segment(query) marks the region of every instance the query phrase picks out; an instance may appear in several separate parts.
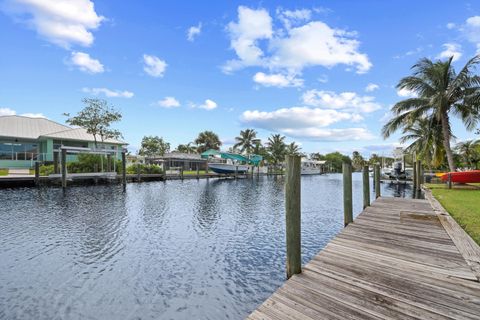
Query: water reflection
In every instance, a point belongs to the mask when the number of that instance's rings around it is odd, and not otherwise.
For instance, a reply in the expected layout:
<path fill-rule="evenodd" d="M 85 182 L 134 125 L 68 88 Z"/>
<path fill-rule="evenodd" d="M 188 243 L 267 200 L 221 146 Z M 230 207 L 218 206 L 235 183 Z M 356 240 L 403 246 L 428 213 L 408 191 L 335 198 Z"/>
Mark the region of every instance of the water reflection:
<path fill-rule="evenodd" d="M 128 185 L 127 192 L 123 193 L 120 186 L 73 187 L 63 197 L 61 189 L 20 189 L 0 191 L 0 299 L 0 318 L 136 319 L 141 318 L 184 319 L 242 319 L 284 281 L 285 274 L 284 177 L 257 177 L 253 179 L 225 180 L 200 180 L 157 182 Z M 302 230 L 303 262 L 310 260 L 343 226 L 341 175 L 302 177 Z M 382 184 L 382 195 L 411 196 L 411 186 Z M 362 207 L 361 175 L 353 174 L 354 212 L 358 214 Z"/>

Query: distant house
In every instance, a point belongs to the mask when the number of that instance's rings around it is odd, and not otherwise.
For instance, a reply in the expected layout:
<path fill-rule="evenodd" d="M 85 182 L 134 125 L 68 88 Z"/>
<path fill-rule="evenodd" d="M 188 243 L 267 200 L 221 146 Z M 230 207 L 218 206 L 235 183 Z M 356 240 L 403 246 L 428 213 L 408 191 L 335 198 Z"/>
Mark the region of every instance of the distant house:
<path fill-rule="evenodd" d="M 53 161 L 53 152 L 63 146 L 73 147 L 94 148 L 95 146 L 93 135 L 87 133 L 85 129 L 81 128 L 72 128 L 44 118 L 35 118 L 13 115 L 15 116 L 0 116 L 0 168 L 29 168 L 33 166 L 35 161 Z M 110 139 L 98 143 L 98 148 L 107 149 L 116 151 L 117 158 L 121 159 L 121 152 L 126 143 L 118 140 Z M 69 156 L 67 161 L 76 161 L 76 156 Z"/>
<path fill-rule="evenodd" d="M 207 160 L 202 158 L 201 158 L 200 154 L 188 153 L 173 152 L 171 153 L 167 153 L 162 156 L 145 158 L 146 163 L 154 163 L 162 165 L 165 170 L 169 170 L 172 168 L 183 168 L 183 170 L 196 170 L 197 168 L 200 170 L 205 170 L 206 168 Z"/>

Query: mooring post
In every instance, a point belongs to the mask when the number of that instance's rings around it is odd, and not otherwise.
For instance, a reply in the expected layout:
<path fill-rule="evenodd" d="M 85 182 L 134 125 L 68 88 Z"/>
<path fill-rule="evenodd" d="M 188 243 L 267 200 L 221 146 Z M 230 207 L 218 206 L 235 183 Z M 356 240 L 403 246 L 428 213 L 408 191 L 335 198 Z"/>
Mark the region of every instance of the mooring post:
<path fill-rule="evenodd" d="M 380 177 L 381 173 L 380 170 L 380 166 L 379 164 L 375 164 L 374 171 L 375 169 L 375 192 L 376 198 L 379 198 L 381 196 L 380 185 Z"/>
<path fill-rule="evenodd" d="M 238 166 L 236 166 L 235 169 L 235 179 L 237 179 L 238 173 Z"/>
<path fill-rule="evenodd" d="M 137 182 L 140 182 L 141 176 L 141 166 L 139 162 L 137 165 Z"/>
<path fill-rule="evenodd" d="M 107 172 L 111 172 L 112 170 L 112 156 L 111 154 L 107 154 Z"/>
<path fill-rule="evenodd" d="M 418 178 L 417 177 L 417 161 L 414 161 L 413 164 L 413 192 L 414 198 L 416 198 L 417 182 Z"/>
<path fill-rule="evenodd" d="M 293 275 L 301 272 L 301 178 L 301 161 L 299 156 L 289 155 L 286 159 L 285 195 L 286 225 L 286 234 L 287 258 L 286 262 L 287 274 L 287 279 Z"/>
<path fill-rule="evenodd" d="M 350 163 L 343 162 L 342 166 L 343 178 L 343 190 L 344 212 L 344 226 L 346 226 L 353 221 L 353 213 L 352 190 L 352 168 Z"/>
<path fill-rule="evenodd" d="M 35 163 L 35 185 L 39 186 L 39 182 L 40 172 L 39 173 L 40 164 L 37 160 Z"/>
<path fill-rule="evenodd" d="M 369 166 L 367 165 L 366 164 L 363 168 L 363 209 L 364 209 L 370 205 L 370 191 L 369 172 Z"/>
<path fill-rule="evenodd" d="M 448 173 L 448 189 L 451 189 L 452 188 L 452 184 L 451 173 Z"/>
<path fill-rule="evenodd" d="M 66 158 L 67 150 L 65 149 L 61 149 L 61 165 L 62 183 L 62 187 L 65 192 L 67 185 L 67 171 Z"/>
<path fill-rule="evenodd" d="M 422 172 L 422 167 L 421 162 L 419 159 L 417 162 L 417 187 L 416 192 L 419 193 L 421 191 L 422 177 L 421 178 Z"/>
<path fill-rule="evenodd" d="M 57 174 L 59 173 L 59 165 L 58 167 L 59 161 L 59 155 L 58 151 L 54 151 L 53 154 L 53 161 L 54 169 L 54 173 Z"/>
<path fill-rule="evenodd" d="M 198 181 L 199 178 L 199 165 L 197 162 L 196 169 L 196 177 Z"/>
<path fill-rule="evenodd" d="M 126 191 L 126 186 L 127 182 L 126 175 L 126 152 L 124 151 L 122 151 L 122 179 L 123 191 Z"/>

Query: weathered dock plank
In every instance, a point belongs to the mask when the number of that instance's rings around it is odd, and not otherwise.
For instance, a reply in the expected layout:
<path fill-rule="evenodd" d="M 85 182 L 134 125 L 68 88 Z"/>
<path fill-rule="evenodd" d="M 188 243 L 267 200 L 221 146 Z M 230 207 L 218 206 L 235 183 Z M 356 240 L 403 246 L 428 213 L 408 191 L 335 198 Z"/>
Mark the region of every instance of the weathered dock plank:
<path fill-rule="evenodd" d="M 303 268 L 302 273 L 293 276 L 247 318 L 252 320 L 311 319 L 480 319 L 480 285 L 476 270 L 479 248 L 467 238 L 448 214 L 441 212 L 427 200 L 380 197 L 368 207 Z"/>

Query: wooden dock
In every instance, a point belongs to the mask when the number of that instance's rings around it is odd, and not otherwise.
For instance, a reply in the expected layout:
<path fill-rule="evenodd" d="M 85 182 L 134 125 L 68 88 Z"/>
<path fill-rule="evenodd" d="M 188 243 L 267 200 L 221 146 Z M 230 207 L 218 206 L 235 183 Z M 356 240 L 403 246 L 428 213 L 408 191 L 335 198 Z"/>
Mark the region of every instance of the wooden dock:
<path fill-rule="evenodd" d="M 296 275 L 291 278 L 247 318 L 252 320 L 311 319 L 480 319 L 480 249 L 449 216 L 431 200 L 422 200 L 395 198 L 378 198 L 337 236 Z"/>

